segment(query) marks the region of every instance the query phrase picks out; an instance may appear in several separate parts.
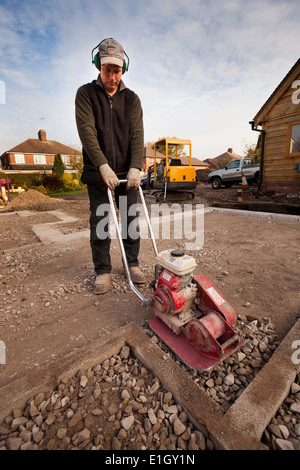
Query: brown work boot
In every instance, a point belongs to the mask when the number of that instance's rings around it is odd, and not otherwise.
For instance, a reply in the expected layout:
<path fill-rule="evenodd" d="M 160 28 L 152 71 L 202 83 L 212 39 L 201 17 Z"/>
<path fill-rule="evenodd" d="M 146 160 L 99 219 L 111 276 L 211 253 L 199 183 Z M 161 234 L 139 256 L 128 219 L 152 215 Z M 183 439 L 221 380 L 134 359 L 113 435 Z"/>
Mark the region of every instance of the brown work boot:
<path fill-rule="evenodd" d="M 132 282 L 138 284 L 145 284 L 146 282 L 146 278 L 144 274 L 138 266 L 133 266 L 129 267 L 129 270 Z"/>
<path fill-rule="evenodd" d="M 94 293 L 98 295 L 98 294 L 102 294 L 106 292 L 110 289 L 110 280 L 111 276 L 110 273 L 103 273 L 105 274 L 101 274 L 97 275 L 94 284 Z"/>

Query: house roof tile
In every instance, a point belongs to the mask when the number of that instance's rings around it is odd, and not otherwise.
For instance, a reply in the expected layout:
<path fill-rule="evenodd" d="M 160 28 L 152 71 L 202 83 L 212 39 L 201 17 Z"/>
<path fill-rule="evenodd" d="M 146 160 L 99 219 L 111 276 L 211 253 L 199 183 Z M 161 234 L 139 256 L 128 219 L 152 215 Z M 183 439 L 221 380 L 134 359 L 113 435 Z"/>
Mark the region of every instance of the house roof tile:
<path fill-rule="evenodd" d="M 218 168 L 222 168 L 232 160 L 235 159 L 243 158 L 241 156 L 231 151 L 227 151 L 222 154 L 214 158 L 203 160 L 206 162 L 212 165 L 213 167 Z"/>
<path fill-rule="evenodd" d="M 45 143 L 38 139 L 28 139 L 9 150 L 4 153 L 16 153 L 18 152 L 28 154 L 56 154 L 61 153 L 59 154 L 74 155 L 81 155 L 81 152 L 63 144 L 53 140 L 47 140 Z"/>

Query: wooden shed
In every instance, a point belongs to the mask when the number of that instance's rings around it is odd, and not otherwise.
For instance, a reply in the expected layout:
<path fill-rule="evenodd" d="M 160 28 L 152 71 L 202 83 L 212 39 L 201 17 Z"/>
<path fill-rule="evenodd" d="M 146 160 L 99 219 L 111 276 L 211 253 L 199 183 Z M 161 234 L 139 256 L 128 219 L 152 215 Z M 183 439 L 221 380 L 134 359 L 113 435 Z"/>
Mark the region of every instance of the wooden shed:
<path fill-rule="evenodd" d="M 271 95 L 250 123 L 253 130 L 261 132 L 262 139 L 261 166 L 261 178 L 260 185 L 263 189 L 286 193 L 300 193 L 300 59 L 299 59 Z"/>

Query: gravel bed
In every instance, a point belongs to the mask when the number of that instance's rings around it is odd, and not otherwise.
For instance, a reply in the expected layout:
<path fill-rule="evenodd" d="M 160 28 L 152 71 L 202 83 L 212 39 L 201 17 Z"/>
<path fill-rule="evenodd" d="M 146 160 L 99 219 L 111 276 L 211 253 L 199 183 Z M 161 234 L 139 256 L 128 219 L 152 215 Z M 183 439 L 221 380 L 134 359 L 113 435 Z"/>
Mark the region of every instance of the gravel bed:
<path fill-rule="evenodd" d="M 239 317 L 234 329 L 244 341 L 243 347 L 210 370 L 205 372 L 193 370 L 184 365 L 164 344 L 152 331 L 148 330 L 148 334 L 152 337 L 152 341 L 158 344 L 175 362 L 179 363 L 184 370 L 191 375 L 194 381 L 213 399 L 221 405 L 226 412 L 252 381 L 262 368 L 268 361 L 280 343 L 270 320 L 266 317 L 261 321 L 248 315 L 249 323 L 243 322 Z M 269 424 L 263 435 L 262 441 L 272 450 L 300 450 L 300 372 L 290 388 L 290 393 Z"/>
<path fill-rule="evenodd" d="M 300 450 L 300 374 L 298 374 L 295 382 L 291 385 L 290 392 L 288 396 L 278 410 L 274 418 L 272 419 L 264 433 L 262 441 L 272 450 Z"/>
<path fill-rule="evenodd" d="M 73 377 L 60 383 L 55 391 L 32 396 L 23 409 L 16 409 L 0 423 L 0 449 L 71 449 L 140 450 L 144 449 L 179 450 L 211 450 L 215 447 L 205 433 L 196 430 L 182 408 L 151 373 L 131 355 L 129 350 L 125 348 L 117 355 L 87 370 L 81 370 Z M 145 333 L 179 364 L 208 395 L 218 402 L 226 412 L 268 361 L 280 343 L 269 318 L 259 319 L 249 315 L 245 321 L 239 318 L 234 328 L 244 340 L 244 345 L 240 350 L 207 372 L 194 371 L 183 365 L 149 329 L 147 324 L 143 325 Z M 52 288 L 43 292 L 34 292 L 30 298 L 17 301 L 24 288 L 23 283 L 34 272 L 36 259 L 53 262 L 69 252 L 70 248 L 57 246 L 25 251 L 3 256 L 0 278 L 1 292 L 0 325 L 18 329 L 22 327 L 22 314 L 30 317 L 32 309 L 37 305 L 54 307 L 62 305 L 72 294 L 91 295 L 94 276 L 90 274 L 92 266 L 87 264 L 76 271 L 73 282 L 62 282 L 59 278 Z M 291 387 L 289 395 L 267 427 L 262 440 L 272 450 L 300 450 L 300 373 Z M 25 197 L 30 198 L 30 210 L 45 210 L 56 208 L 68 203 L 64 201 L 57 201 L 48 206 L 50 198 L 29 191 L 18 199 L 18 210 L 27 209 Z M 112 279 L 112 295 L 123 295 L 131 291 L 124 276 L 113 274 Z M 10 236 L 17 237 L 14 217 L 6 228 L 3 241 L 8 249 L 15 244 L 10 241 Z M 221 252 L 207 249 L 201 254 L 201 259 L 209 258 L 206 264 L 218 266 Z M 20 245 L 32 242 L 32 234 L 27 229 Z M 78 212 L 76 203 L 69 203 L 68 208 Z M 144 265 L 143 269 L 150 279 L 150 266 Z M 223 272 L 220 276 L 225 279 L 229 272 Z M 71 231 L 79 227 L 69 226 Z M 99 300 L 95 298 L 95 305 L 99 305 Z M 214 234 L 207 233 L 208 238 Z M 84 227 L 79 220 L 80 228 Z"/>
<path fill-rule="evenodd" d="M 23 409 L 13 409 L 0 425 L 0 449 L 5 450 L 125 450 L 214 450 L 214 445 L 205 432 L 195 429 L 181 405 L 175 402 L 172 394 L 164 389 L 157 378 L 132 356 L 129 348 L 125 345 L 118 354 L 86 370 L 80 370 L 72 377 L 61 381 L 55 391 L 36 395 L 30 398 Z M 256 319 L 246 324 L 239 320 L 236 329 L 244 339 L 244 346 L 224 362 L 206 372 L 194 371 L 181 364 L 182 368 L 214 399 L 226 410 L 245 389 L 274 351 L 278 342 L 270 327 L 270 322 L 266 319 L 260 324 Z M 265 431 L 263 441 L 271 449 L 300 450 L 300 428 L 299 424 L 300 390 L 299 376 L 292 385 L 290 393 Z M 144 332 L 179 364 L 180 362 L 145 325 Z"/>
<path fill-rule="evenodd" d="M 158 343 L 160 347 L 170 354 L 173 360 L 181 365 L 184 370 L 189 373 L 195 382 L 208 393 L 208 395 L 221 405 L 226 412 L 230 407 L 252 381 L 262 368 L 269 360 L 276 348 L 280 343 L 270 321 L 267 317 L 260 321 L 249 315 L 247 324 L 239 318 L 233 328 L 243 340 L 243 344 L 241 348 L 208 371 L 199 371 L 191 369 L 182 363 L 164 344 L 153 332 L 149 331 L 148 335 L 152 336 L 152 341 Z"/>
<path fill-rule="evenodd" d="M 30 406 L 41 398 L 32 397 L 24 410 L 14 410 L 11 416 L 6 417 L 0 428 L 0 449 L 19 448 L 48 449 L 53 445 L 53 449 L 59 448 L 140 449 L 213 449 L 212 442 L 190 424 L 179 404 L 175 404 L 173 398 L 166 404 L 177 407 L 177 415 L 187 429 L 177 436 L 173 427 L 175 408 L 168 412 L 164 401 L 166 393 L 160 384 L 156 393 L 150 395 L 150 388 L 159 381 L 150 374 L 132 357 L 124 358 L 112 357 L 107 370 L 107 364 L 97 365 L 89 371 L 81 372 L 68 383 L 61 383 L 56 391 L 50 395 L 45 394 L 42 401 L 36 406 L 39 414 L 30 416 Z M 280 342 L 269 319 L 265 318 L 261 321 L 249 314 L 244 322 L 239 318 L 234 328 L 245 341 L 242 348 L 209 371 L 201 372 L 190 369 L 180 362 L 173 354 L 145 324 L 144 332 L 181 366 L 193 379 L 202 388 L 227 411 L 269 359 Z M 272 449 L 300 449 L 299 411 L 300 401 L 299 374 L 291 388 L 290 394 L 265 431 L 263 441 Z M 9 278 L 21 280 L 30 273 L 35 261 L 34 255 L 48 257 L 49 253 L 31 251 L 27 253 L 18 253 L 13 256 L 8 255 L 3 258 L 3 273 L 0 277 L 5 276 L 0 323 L 6 324 L 11 323 L 17 328 L 20 311 L 12 306 L 16 291 L 9 285 Z M 74 283 L 58 284 L 56 289 L 44 293 L 39 299 L 40 303 L 55 305 L 60 304 L 67 295 L 79 293 L 86 295 L 92 295 L 94 275 L 90 274 L 90 265 L 79 273 Z M 124 276 L 115 273 L 112 277 L 112 293 L 122 295 L 131 292 Z M 68 428 L 68 422 L 79 408 L 82 417 L 77 427 Z M 86 429 L 90 432 L 90 437 L 78 444 L 76 440 L 77 434 Z M 56 257 L 62 253 L 69 252 L 68 248 L 52 249 L 51 256 Z M 109 412 L 105 397 L 109 397 L 110 404 L 112 396 L 116 412 Z M 129 393 L 129 408 L 122 409 L 125 391 Z M 152 424 L 148 414 L 148 410 L 154 410 L 157 422 Z M 85 375 L 90 381 L 84 388 L 80 383 L 79 378 Z M 97 383 L 102 394 L 97 398 L 92 393 Z M 129 429 L 124 429 L 132 419 L 125 421 L 121 424 L 123 418 L 135 417 Z M 60 439 L 55 434 L 61 429 L 59 437 L 67 430 L 65 437 Z M 100 410 L 97 417 L 92 413 L 96 408 Z M 124 374 L 129 377 L 123 382 Z M 95 374 L 91 381 L 90 374 Z"/>
<path fill-rule="evenodd" d="M 198 450 L 213 449 L 213 444 L 204 434 L 194 428 L 180 404 L 176 404 L 171 393 L 164 390 L 159 381 L 131 355 L 128 347 L 124 345 L 119 354 L 87 370 L 79 370 L 75 376 L 68 380 L 62 380 L 53 393 L 40 393 L 29 400 L 23 409 L 14 409 L 11 415 L 6 417 L 0 427 L 0 449 L 17 450 L 117 450 Z"/>

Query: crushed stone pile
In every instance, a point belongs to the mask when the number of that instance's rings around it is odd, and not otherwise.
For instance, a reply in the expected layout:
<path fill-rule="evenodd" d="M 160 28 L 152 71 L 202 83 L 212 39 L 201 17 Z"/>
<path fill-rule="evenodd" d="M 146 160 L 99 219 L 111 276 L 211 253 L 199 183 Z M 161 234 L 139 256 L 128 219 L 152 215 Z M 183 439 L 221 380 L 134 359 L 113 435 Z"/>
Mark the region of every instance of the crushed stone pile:
<path fill-rule="evenodd" d="M 177 357 L 163 342 L 157 335 L 150 330 L 146 333 L 151 337 L 151 341 L 158 344 L 160 348 L 164 351 L 188 373 L 192 376 L 193 380 L 213 399 L 223 407 L 224 411 L 228 411 L 230 407 L 253 380 L 262 368 L 269 360 L 276 349 L 280 342 L 273 328 L 272 322 L 266 317 L 261 320 L 250 315 L 249 316 L 250 321 L 243 322 L 239 316 L 234 328 L 237 333 L 243 340 L 243 345 L 238 351 L 216 365 L 208 371 L 199 371 L 191 369 L 182 363 Z"/>
<path fill-rule="evenodd" d="M 250 315 L 247 323 L 239 318 L 234 328 L 244 342 L 242 348 L 222 362 L 218 364 L 208 371 L 201 371 L 193 370 L 184 365 L 180 361 L 151 330 L 145 331 L 152 339 L 163 350 L 188 373 L 192 376 L 193 380 L 213 399 L 223 407 L 225 413 L 252 381 L 262 368 L 269 360 L 280 343 L 270 319 L 265 317 L 261 320 Z M 300 450 L 300 373 L 298 373 L 287 397 L 265 430 L 261 441 L 268 446 L 270 450 Z"/>
<path fill-rule="evenodd" d="M 52 198 L 37 191 L 32 189 L 28 189 L 27 191 L 21 193 L 6 205 L 3 211 L 7 212 L 27 210 L 43 211 L 52 210 L 67 204 L 69 202 L 59 198 Z"/>

